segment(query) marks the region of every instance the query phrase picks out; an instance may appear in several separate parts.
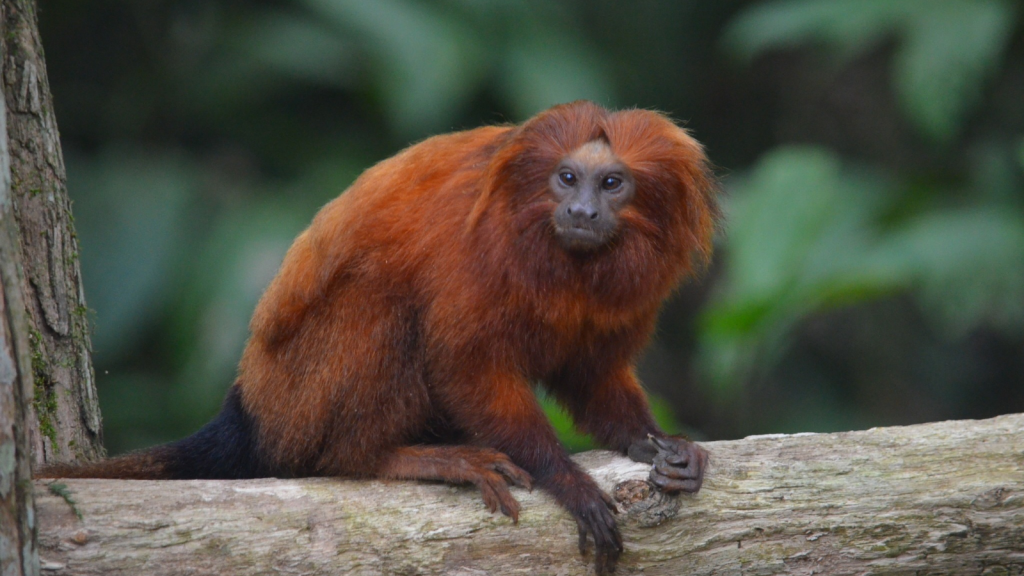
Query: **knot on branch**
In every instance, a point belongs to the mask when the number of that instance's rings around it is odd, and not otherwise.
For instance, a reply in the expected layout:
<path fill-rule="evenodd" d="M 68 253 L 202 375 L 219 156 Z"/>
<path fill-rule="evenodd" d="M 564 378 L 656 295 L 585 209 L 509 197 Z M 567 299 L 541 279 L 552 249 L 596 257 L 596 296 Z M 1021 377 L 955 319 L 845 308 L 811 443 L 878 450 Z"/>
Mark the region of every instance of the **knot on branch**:
<path fill-rule="evenodd" d="M 621 482 L 614 487 L 613 496 L 621 511 L 625 513 L 624 522 L 644 528 L 655 527 L 672 518 L 678 513 L 680 506 L 678 497 L 666 494 L 660 491 L 648 480 L 631 479 Z"/>

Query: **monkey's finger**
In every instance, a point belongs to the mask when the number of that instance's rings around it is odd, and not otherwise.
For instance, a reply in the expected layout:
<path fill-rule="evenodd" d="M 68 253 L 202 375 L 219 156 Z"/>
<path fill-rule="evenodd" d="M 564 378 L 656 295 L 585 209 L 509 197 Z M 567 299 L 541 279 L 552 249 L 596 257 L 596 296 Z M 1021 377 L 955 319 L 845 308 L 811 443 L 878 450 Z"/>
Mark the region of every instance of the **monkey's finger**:
<path fill-rule="evenodd" d="M 497 487 L 496 492 L 500 508 L 503 514 L 511 518 L 514 524 L 518 524 L 520 508 L 520 504 L 503 483 Z"/>
<path fill-rule="evenodd" d="M 622 551 L 623 547 L 621 542 L 621 538 L 616 527 L 612 526 L 611 527 L 602 525 L 601 529 L 602 535 L 602 549 L 604 549 L 607 554 L 613 554 L 617 558 L 618 553 Z"/>
<path fill-rule="evenodd" d="M 506 500 L 501 500 L 501 510 L 503 514 L 511 518 L 514 524 L 518 524 L 518 519 L 520 508 L 519 503 L 514 499 Z"/>
<path fill-rule="evenodd" d="M 608 529 L 610 541 L 618 553 L 621 553 L 624 549 L 621 533 L 613 518 L 609 517 L 606 525 Z"/>
<path fill-rule="evenodd" d="M 670 494 L 680 492 L 694 493 L 698 491 L 702 484 L 702 476 L 693 478 L 682 479 L 674 478 L 660 474 L 655 470 L 651 469 L 650 480 L 662 491 Z"/>
<path fill-rule="evenodd" d="M 605 542 L 596 547 L 595 568 L 599 574 L 609 574 L 614 573 L 621 551 L 621 547 L 612 542 Z"/>
<path fill-rule="evenodd" d="M 481 493 L 482 498 L 489 511 L 493 513 L 497 511 L 500 505 L 500 500 L 493 487 L 485 481 L 480 481 L 477 485 Z"/>
<path fill-rule="evenodd" d="M 663 476 L 676 479 L 690 479 L 698 477 L 702 475 L 702 471 L 694 467 L 690 466 L 681 467 L 673 466 L 663 462 L 659 463 L 657 461 L 651 470 Z"/>
<path fill-rule="evenodd" d="M 510 461 L 498 461 L 494 466 L 495 470 L 500 473 L 513 485 L 530 490 L 532 490 L 533 477 L 527 472 Z"/>
<path fill-rule="evenodd" d="M 661 451 L 672 451 L 676 448 L 677 442 L 681 439 L 671 438 L 662 438 L 652 435 L 648 435 L 649 440 Z"/>
<path fill-rule="evenodd" d="M 679 453 L 667 452 L 664 457 L 664 461 L 676 467 L 684 467 L 688 466 L 690 459 L 690 455 L 685 452 Z"/>
<path fill-rule="evenodd" d="M 610 510 L 598 507 L 588 510 L 587 518 L 591 521 L 591 526 L 595 539 L 595 545 L 606 548 L 610 546 L 618 550 L 622 550 L 622 544 L 621 535 L 617 527 L 615 519 Z"/>
<path fill-rule="evenodd" d="M 595 555 L 595 571 L 598 576 L 606 576 L 612 573 L 615 569 L 609 567 L 609 555 L 607 551 L 599 549 Z"/>
<path fill-rule="evenodd" d="M 588 533 L 587 529 L 581 519 L 577 518 L 576 521 L 578 529 L 578 544 L 579 550 L 581 555 L 586 556 L 587 533 Z"/>
<path fill-rule="evenodd" d="M 498 500 L 498 504 L 502 513 L 512 519 L 514 524 L 518 524 L 520 505 L 518 502 L 503 484 L 495 488 L 496 495 Z"/>
<path fill-rule="evenodd" d="M 493 513 L 500 509 L 503 514 L 511 518 L 515 524 L 518 524 L 518 517 L 521 506 L 508 489 L 505 479 L 498 474 L 489 472 L 477 477 L 474 482 L 480 490 L 482 497 L 490 512 Z"/>
<path fill-rule="evenodd" d="M 696 444 L 684 441 L 680 441 L 674 452 L 671 452 L 666 455 L 666 461 L 674 465 L 682 466 L 689 465 L 692 467 L 703 468 L 706 464 L 708 460 L 708 453 L 702 448 Z"/>
<path fill-rule="evenodd" d="M 602 555 L 599 568 L 598 569 L 598 573 L 602 575 L 610 575 L 615 573 L 618 560 L 618 553 L 613 551 L 609 551 Z"/>

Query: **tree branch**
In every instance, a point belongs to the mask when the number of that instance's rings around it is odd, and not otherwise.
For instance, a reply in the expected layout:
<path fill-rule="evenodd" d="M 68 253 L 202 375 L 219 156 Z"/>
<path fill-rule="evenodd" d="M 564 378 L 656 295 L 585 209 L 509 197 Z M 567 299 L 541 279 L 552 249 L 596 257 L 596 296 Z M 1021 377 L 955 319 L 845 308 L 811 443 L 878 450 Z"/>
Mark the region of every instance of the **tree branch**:
<path fill-rule="evenodd" d="M 1018 576 L 1024 573 L 1024 414 L 979 421 L 962 421 L 844 433 L 759 436 L 736 441 L 706 443 L 713 461 L 701 493 L 672 499 L 655 492 L 645 497 L 647 467 L 603 451 L 584 454 L 577 459 L 622 505 L 621 522 L 626 548 L 618 573 L 715 575 L 738 574 L 973 574 Z M 36 484 L 43 570 L 50 574 L 200 575 L 301 574 L 583 574 L 592 569 L 576 550 L 576 524 L 543 493 L 515 490 L 523 506 L 518 527 L 502 516 L 489 514 L 474 489 L 422 483 L 315 479 L 267 481 L 129 481 L 73 480 Z"/>

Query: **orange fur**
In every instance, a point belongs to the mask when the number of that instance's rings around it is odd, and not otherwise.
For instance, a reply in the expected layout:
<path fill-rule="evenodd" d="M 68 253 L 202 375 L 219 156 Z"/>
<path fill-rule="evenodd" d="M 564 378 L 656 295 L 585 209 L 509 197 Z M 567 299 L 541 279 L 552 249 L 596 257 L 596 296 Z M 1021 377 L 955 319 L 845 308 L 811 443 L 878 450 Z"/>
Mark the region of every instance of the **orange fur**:
<path fill-rule="evenodd" d="M 555 107 L 518 126 L 488 127 L 428 139 L 367 170 L 343 195 L 325 206 L 295 242 L 256 309 L 236 385 L 222 415 L 240 401 L 240 416 L 213 427 L 187 447 L 204 445 L 222 429 L 255 436 L 252 449 L 261 463 L 246 474 L 415 478 L 477 483 L 489 507 L 517 517 L 518 509 L 504 482 L 529 485 L 531 476 L 575 516 L 583 536 L 592 535 L 598 550 L 598 571 L 611 570 L 622 547 L 606 495 L 567 457 L 531 390 L 538 381 L 569 409 L 577 424 L 605 446 L 624 452 L 650 436 L 664 437 L 652 419 L 632 365 L 652 332 L 660 305 L 698 260 L 709 256 L 716 214 L 713 184 L 701 146 L 661 114 L 642 110 L 611 112 L 585 101 Z M 552 233 L 552 212 L 557 205 L 547 182 L 559 161 L 575 153 L 585 162 L 622 161 L 635 181 L 635 196 L 618 214 L 620 225 L 611 241 L 588 253 L 563 249 Z M 664 464 L 659 469 L 675 479 L 681 456 Z M 696 456 L 696 480 L 683 489 L 698 490 L 704 457 Z M 219 468 L 205 477 L 223 477 Z"/>
<path fill-rule="evenodd" d="M 416 440 L 440 395 L 460 404 L 471 398 L 472 420 L 497 407 L 495 417 L 536 409 L 529 390 L 533 381 L 545 378 L 577 354 L 584 341 L 623 331 L 630 335 L 616 344 L 629 351 L 620 360 L 629 363 L 646 340 L 661 302 L 690 268 L 692 254 L 708 254 L 714 223 L 713 199 L 701 146 L 659 113 L 637 110 L 608 113 L 593 105 L 580 103 L 552 109 L 521 127 L 489 127 L 431 138 L 370 169 L 342 196 L 325 206 L 295 243 L 256 310 L 239 377 L 244 405 L 259 423 L 262 443 L 281 464 L 317 474 L 372 475 L 387 451 Z M 512 246 L 521 237 L 519 228 L 537 219 L 526 202 L 543 198 L 547 175 L 555 161 L 601 135 L 637 175 L 640 193 L 624 217 L 639 239 L 622 242 L 606 260 L 590 266 L 557 249 Z M 498 372 L 493 378 L 514 380 L 515 393 L 486 379 L 489 371 Z M 544 340 L 544 352 L 534 356 L 524 338 Z M 428 373 L 448 375 L 448 382 L 429 381 Z M 423 358 L 396 358 L 407 350 Z M 539 200 L 541 216 L 551 210 Z M 416 372 L 398 373 L 413 363 Z"/>
<path fill-rule="evenodd" d="M 532 395 L 532 384 L 540 380 L 569 408 L 579 426 L 605 445 L 621 451 L 648 434 L 659 434 L 631 365 L 652 331 L 660 304 L 691 269 L 694 259 L 709 256 L 716 212 L 712 185 L 701 146 L 658 113 L 636 110 L 609 113 L 589 103 L 575 103 L 550 110 L 519 127 L 491 127 L 431 138 L 370 169 L 345 194 L 324 208 L 286 257 L 282 270 L 257 308 L 239 376 L 244 404 L 259 424 L 261 443 L 281 465 L 308 473 L 353 476 L 394 475 L 394 455 L 429 440 L 432 423 L 443 422 L 440 440 L 493 448 L 507 454 L 577 515 L 602 494 L 568 459 Z M 611 247 L 597 254 L 582 256 L 565 252 L 550 237 L 547 221 L 554 205 L 546 188 L 554 163 L 595 139 L 604 139 L 637 178 L 637 197 L 622 213 L 623 229 Z M 433 467 L 418 477 L 466 479 L 452 469 L 447 477 Z M 399 478 L 415 477 L 416 461 L 405 458 Z M 605 550 L 607 566 L 613 566 L 618 552 Z"/>

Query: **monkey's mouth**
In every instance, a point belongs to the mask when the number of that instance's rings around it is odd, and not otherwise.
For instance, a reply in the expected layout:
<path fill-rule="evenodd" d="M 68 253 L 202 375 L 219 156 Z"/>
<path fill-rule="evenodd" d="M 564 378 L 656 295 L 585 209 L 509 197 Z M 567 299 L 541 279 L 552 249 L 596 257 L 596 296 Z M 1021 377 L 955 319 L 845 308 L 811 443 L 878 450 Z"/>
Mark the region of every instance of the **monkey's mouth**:
<path fill-rule="evenodd" d="M 573 226 L 559 226 L 556 224 L 555 229 L 555 233 L 559 241 L 565 249 L 570 250 L 586 251 L 593 250 L 605 244 L 611 235 L 599 230 L 585 227 Z"/>

